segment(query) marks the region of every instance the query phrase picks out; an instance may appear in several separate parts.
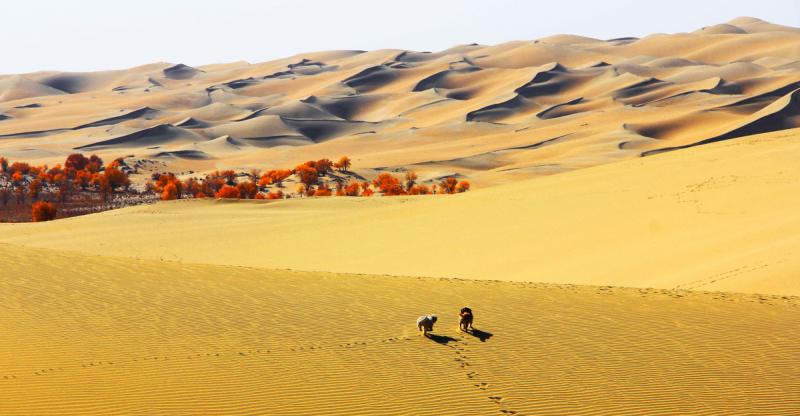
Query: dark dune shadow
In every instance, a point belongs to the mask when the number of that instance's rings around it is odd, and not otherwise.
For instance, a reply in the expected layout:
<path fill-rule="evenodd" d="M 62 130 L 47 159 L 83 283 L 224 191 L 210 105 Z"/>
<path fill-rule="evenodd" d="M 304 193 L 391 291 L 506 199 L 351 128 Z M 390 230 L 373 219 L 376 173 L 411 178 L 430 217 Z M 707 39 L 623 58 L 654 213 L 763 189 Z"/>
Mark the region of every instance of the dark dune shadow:
<path fill-rule="evenodd" d="M 494 335 L 493 334 L 488 332 L 473 328 L 468 332 L 467 333 L 477 338 L 482 342 L 487 342 L 485 341 L 490 338 Z"/>
<path fill-rule="evenodd" d="M 432 334 L 429 333 L 427 336 L 430 339 L 440 344 L 445 345 L 452 341 L 456 341 L 457 339 L 449 336 Z"/>

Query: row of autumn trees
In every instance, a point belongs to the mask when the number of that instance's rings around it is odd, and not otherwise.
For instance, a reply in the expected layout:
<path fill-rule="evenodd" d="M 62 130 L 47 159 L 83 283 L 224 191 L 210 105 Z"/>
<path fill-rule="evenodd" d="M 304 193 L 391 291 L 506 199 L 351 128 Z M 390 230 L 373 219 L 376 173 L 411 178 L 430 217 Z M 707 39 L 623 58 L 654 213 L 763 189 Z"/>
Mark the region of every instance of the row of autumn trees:
<path fill-rule="evenodd" d="M 459 181 L 452 177 L 443 178 L 439 184 L 426 185 L 418 182 L 418 176 L 414 171 L 407 171 L 401 178 L 388 173 L 381 173 L 372 182 L 355 180 L 348 174 L 351 166 L 351 159 L 344 155 L 336 162 L 326 159 L 305 162 L 292 169 L 278 169 L 265 172 L 255 169 L 245 174 L 238 175 L 232 170 L 214 171 L 201 179 L 193 178 L 181 180 L 171 173 L 153 174 L 152 181 L 147 183 L 147 189 L 159 193 L 164 201 L 182 198 L 203 198 L 208 197 L 242 199 L 281 199 L 290 197 L 289 193 L 284 193 L 284 182 L 293 176 L 296 183 L 296 195 L 313 197 L 338 196 L 371 196 L 376 192 L 386 196 L 440 194 L 449 194 L 465 192 L 471 188 L 467 180 Z"/>
<path fill-rule="evenodd" d="M 202 178 L 179 179 L 174 173 L 155 173 L 145 185 L 144 193 L 132 188 L 128 172 L 132 171 L 121 157 L 106 165 L 97 155 L 86 156 L 76 153 L 68 156 L 63 164 L 34 166 L 24 162 L 11 162 L 0 156 L 0 207 L 8 218 L 9 212 L 17 212 L 16 220 L 27 220 L 19 214 L 30 207 L 31 219 L 37 221 L 54 219 L 60 209 L 67 207 L 66 216 L 99 211 L 132 204 L 152 201 L 153 197 L 168 200 L 183 198 L 281 199 L 296 196 L 371 196 L 377 193 L 386 196 L 409 195 L 448 194 L 464 192 L 470 189 L 469 182 L 448 176 L 438 183 L 423 184 L 412 170 L 399 176 L 383 172 L 370 182 L 351 172 L 351 160 L 345 155 L 335 162 L 328 159 L 308 161 L 290 169 L 276 169 L 263 172 L 255 169 L 245 173 L 238 173 L 232 170 L 215 171 Z M 296 192 L 288 191 L 284 182 L 291 182 Z M 114 196 L 124 194 L 123 198 Z"/>
<path fill-rule="evenodd" d="M 125 162 L 121 159 L 117 159 L 107 165 L 96 155 L 86 156 L 76 153 L 68 156 L 64 163 L 50 167 L 46 165 L 32 165 L 28 163 L 16 161 L 12 163 L 4 157 L 0 157 L 0 207 L 5 208 L 10 205 L 25 206 L 28 202 L 32 203 L 32 219 L 36 221 L 52 219 L 56 217 L 56 209 L 53 203 L 65 203 L 74 195 L 82 193 L 94 193 L 100 196 L 102 201 L 107 201 L 115 192 L 128 191 L 131 184 L 128 174 L 123 168 Z"/>

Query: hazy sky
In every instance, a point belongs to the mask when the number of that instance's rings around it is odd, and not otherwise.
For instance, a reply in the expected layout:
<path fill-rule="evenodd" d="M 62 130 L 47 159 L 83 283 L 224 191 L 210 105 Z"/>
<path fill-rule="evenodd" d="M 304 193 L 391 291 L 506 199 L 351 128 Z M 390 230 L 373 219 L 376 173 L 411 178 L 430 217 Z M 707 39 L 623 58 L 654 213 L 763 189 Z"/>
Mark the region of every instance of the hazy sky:
<path fill-rule="evenodd" d="M 570 1 L 454 0 L 308 0 L 304 1 L 274 0 L 138 0 L 125 2 L 105 0 L 11 0 L 0 4 L 2 44 L 1 74 L 49 70 L 79 71 L 124 68 L 159 61 L 197 65 L 243 60 L 259 62 L 315 50 L 396 48 L 419 50 L 438 50 L 464 43 L 494 44 L 510 40 L 533 39 L 559 33 L 572 33 L 601 38 L 644 35 L 657 32 L 683 32 L 726 21 L 739 16 L 752 16 L 795 27 L 800 26 L 800 0 L 674 0 L 653 2 L 641 0 Z"/>

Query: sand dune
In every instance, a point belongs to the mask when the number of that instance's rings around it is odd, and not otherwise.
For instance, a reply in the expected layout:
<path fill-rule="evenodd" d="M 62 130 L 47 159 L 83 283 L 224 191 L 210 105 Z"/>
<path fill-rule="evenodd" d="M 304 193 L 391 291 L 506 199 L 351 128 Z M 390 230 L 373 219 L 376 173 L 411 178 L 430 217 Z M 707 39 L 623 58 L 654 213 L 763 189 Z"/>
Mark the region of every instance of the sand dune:
<path fill-rule="evenodd" d="M 183 64 L 156 63 L 120 71 L 89 73 L 38 73 L 0 77 L 0 113 L 5 114 L 0 133 L 0 154 L 16 154 L 29 147 L 25 139 L 48 137 L 53 155 L 36 161 L 54 163 L 77 147 L 90 148 L 108 158 L 119 157 L 118 137 L 134 160 L 149 157 L 152 141 L 124 138 L 138 131 L 192 129 L 190 143 L 211 140 L 224 135 L 249 145 L 236 152 L 209 153 L 215 164 L 199 163 L 194 170 L 213 168 L 267 168 L 302 162 L 311 154 L 347 154 L 359 162 L 356 167 L 366 173 L 378 167 L 418 166 L 429 177 L 451 170 L 481 186 L 576 169 L 687 146 L 800 126 L 785 98 L 800 87 L 798 73 L 800 30 L 750 18 L 742 18 L 689 32 L 603 40 L 573 35 L 556 35 L 533 41 L 517 41 L 491 46 L 468 44 L 433 53 L 397 50 L 315 52 L 257 64 L 241 62 L 193 68 Z M 429 165 L 429 146 L 437 146 L 437 160 L 465 160 L 478 154 L 502 151 L 515 154 L 464 169 L 459 166 Z M 571 139 L 546 151 L 514 151 L 547 139 L 567 135 Z M 77 127 L 86 130 L 95 140 L 81 139 L 70 130 Z M 370 141 L 352 139 L 358 134 L 368 134 Z M 113 125 L 113 131 L 87 129 Z M 171 146 L 168 141 L 154 140 L 159 146 Z M 446 137 L 459 141 L 442 146 Z M 559 165 L 556 171 L 536 167 Z M 485 125 L 508 126 L 506 130 Z"/>
<path fill-rule="evenodd" d="M 734 127 L 730 128 L 724 133 L 687 146 L 652 150 L 644 153 L 645 155 L 656 153 L 667 150 L 673 150 L 690 146 L 716 142 L 733 138 L 792 128 L 798 123 L 800 123 L 800 88 L 773 102 L 766 107 L 741 121 L 737 121 Z"/>
<path fill-rule="evenodd" d="M 44 224 L 16 224 L 5 228 L 0 241 L 29 246 L 68 250 L 75 248 L 75 229 L 108 231 L 81 234 L 81 252 L 200 263 L 340 272 L 552 282 L 672 289 L 676 288 L 800 295 L 800 283 L 791 276 L 800 265 L 794 254 L 800 246 L 800 223 L 795 212 L 800 196 L 794 189 L 798 170 L 797 157 L 800 147 L 797 129 L 717 143 L 540 178 L 529 179 L 452 196 L 368 198 L 295 199 L 272 203 L 193 200 L 132 208 Z M 430 170 L 452 175 L 442 166 L 456 166 L 461 171 L 493 168 L 499 164 L 526 165 L 513 157 L 520 152 L 549 152 L 582 139 L 559 135 L 532 147 L 477 154 L 465 159 L 430 162 Z M 345 239 L 346 243 L 325 245 L 324 253 L 312 256 L 300 248 L 319 240 Z M 583 146 L 598 147 L 604 143 L 585 140 Z M 108 239 L 108 232 L 127 238 Z"/>
<path fill-rule="evenodd" d="M 7 323 L 0 344 L 0 413 L 5 415 L 126 414 L 271 414 L 294 415 L 372 414 L 469 415 L 506 414 L 792 414 L 799 411 L 797 370 L 800 354 L 794 344 L 798 334 L 797 298 L 604 287 L 309 273 L 82 255 L 0 244 L 0 262 L 6 274 L 0 283 L 0 297 Z M 465 303 L 476 310 L 475 336 L 457 332 L 454 313 Z M 423 312 L 437 312 L 442 316 L 430 340 L 418 335 L 413 320 Z"/>
<path fill-rule="evenodd" d="M 176 79 L 180 80 L 189 79 L 201 72 L 196 69 L 183 64 L 178 64 L 162 70 L 165 77 L 172 79 Z"/>
<path fill-rule="evenodd" d="M 198 136 L 191 132 L 184 129 L 167 124 L 162 124 L 156 126 L 141 130 L 132 133 L 117 137 L 76 147 L 77 150 L 93 150 L 99 148 L 112 148 L 116 149 L 133 148 L 140 148 L 144 147 L 151 148 L 155 146 L 161 146 L 178 142 L 185 142 L 198 140 Z"/>
<path fill-rule="evenodd" d="M 64 94 L 66 92 L 31 80 L 23 76 L 12 76 L 10 77 L 0 78 L 0 101 L 11 101 L 36 97 L 44 96 L 59 95 Z"/>
<path fill-rule="evenodd" d="M 116 124 L 125 121 L 142 118 L 151 119 L 155 118 L 159 116 L 159 111 L 148 107 L 142 107 L 119 116 L 115 116 L 85 124 L 76 127 L 73 129 L 79 129 Z"/>

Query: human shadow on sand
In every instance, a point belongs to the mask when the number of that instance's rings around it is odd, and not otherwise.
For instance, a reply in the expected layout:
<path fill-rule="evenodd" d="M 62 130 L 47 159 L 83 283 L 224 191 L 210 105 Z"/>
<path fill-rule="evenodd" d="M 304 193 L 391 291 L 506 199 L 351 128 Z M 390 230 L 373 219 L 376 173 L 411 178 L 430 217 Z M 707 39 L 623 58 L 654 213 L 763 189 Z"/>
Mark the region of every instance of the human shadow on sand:
<path fill-rule="evenodd" d="M 471 330 L 467 331 L 467 334 L 471 335 L 477 338 L 482 342 L 487 342 L 485 341 L 493 336 L 493 334 L 488 332 L 473 328 Z"/>
<path fill-rule="evenodd" d="M 440 344 L 445 345 L 452 341 L 457 341 L 457 339 L 449 336 L 432 334 L 428 333 L 426 337 Z"/>

